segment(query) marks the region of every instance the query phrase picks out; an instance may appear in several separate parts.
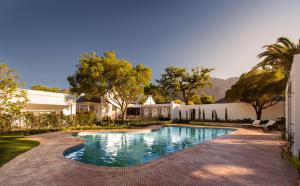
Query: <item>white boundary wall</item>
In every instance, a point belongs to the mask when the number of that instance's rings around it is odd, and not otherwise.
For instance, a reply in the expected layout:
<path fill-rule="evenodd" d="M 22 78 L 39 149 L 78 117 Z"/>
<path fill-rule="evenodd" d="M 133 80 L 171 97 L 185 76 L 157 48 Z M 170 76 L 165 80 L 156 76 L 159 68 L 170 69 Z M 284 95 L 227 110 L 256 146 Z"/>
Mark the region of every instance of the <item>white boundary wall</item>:
<path fill-rule="evenodd" d="M 300 55 L 296 55 L 293 62 L 287 87 L 286 88 L 286 131 L 289 132 L 294 135 L 294 144 L 292 148 L 292 150 L 295 156 L 299 156 L 300 152 L 300 99 Z M 290 94 L 289 91 L 289 87 L 290 89 Z"/>
<path fill-rule="evenodd" d="M 231 120 L 251 118 L 253 120 L 257 119 L 256 118 L 255 110 L 254 109 L 250 104 L 246 103 L 228 103 L 212 104 L 192 105 L 176 104 L 172 102 L 171 105 L 171 119 L 179 119 L 179 109 L 181 112 L 181 118 L 190 120 L 191 119 L 190 112 L 191 109 L 195 109 L 195 119 L 199 119 L 199 108 L 201 111 L 201 119 L 203 119 L 203 115 L 202 113 L 204 109 L 205 114 L 205 118 L 209 120 L 212 118 L 212 110 L 216 110 L 218 117 L 218 119 L 224 120 L 225 118 L 225 110 L 227 107 L 227 111 L 228 119 Z M 284 101 L 281 101 L 275 105 L 264 110 L 263 109 L 262 120 L 264 120 L 277 119 L 283 117 L 284 117 Z"/>

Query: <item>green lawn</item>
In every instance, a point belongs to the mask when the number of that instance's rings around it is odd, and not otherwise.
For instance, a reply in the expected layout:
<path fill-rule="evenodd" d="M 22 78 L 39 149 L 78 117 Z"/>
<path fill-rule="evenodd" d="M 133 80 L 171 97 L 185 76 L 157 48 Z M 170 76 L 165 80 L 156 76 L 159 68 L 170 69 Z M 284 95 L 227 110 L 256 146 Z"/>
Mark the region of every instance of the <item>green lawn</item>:
<path fill-rule="evenodd" d="M 22 136 L 18 135 L 0 135 L 0 166 L 1 166 L 12 159 L 20 154 L 25 152 L 33 148 L 34 147 L 39 145 L 39 142 L 30 140 L 27 139 Z"/>

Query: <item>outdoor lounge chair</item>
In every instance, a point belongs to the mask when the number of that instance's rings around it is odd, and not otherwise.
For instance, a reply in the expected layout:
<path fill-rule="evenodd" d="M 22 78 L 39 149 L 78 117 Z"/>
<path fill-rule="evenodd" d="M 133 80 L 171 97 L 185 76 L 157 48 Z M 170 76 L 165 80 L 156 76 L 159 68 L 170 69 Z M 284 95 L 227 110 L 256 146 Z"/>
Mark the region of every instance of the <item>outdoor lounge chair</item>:
<path fill-rule="evenodd" d="M 254 120 L 252 124 L 243 124 L 240 126 L 245 127 L 261 127 L 260 122 L 262 121 L 260 120 Z"/>
<path fill-rule="evenodd" d="M 276 122 L 275 120 L 270 120 L 265 124 L 261 125 L 264 129 L 265 130 L 266 130 L 270 127 L 274 125 Z"/>

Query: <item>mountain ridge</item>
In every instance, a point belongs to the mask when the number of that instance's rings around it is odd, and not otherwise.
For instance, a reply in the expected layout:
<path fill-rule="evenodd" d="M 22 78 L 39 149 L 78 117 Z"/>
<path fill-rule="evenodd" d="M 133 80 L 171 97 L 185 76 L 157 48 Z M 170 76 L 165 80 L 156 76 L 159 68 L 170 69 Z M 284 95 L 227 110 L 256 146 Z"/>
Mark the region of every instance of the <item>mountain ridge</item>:
<path fill-rule="evenodd" d="M 225 95 L 226 91 L 230 89 L 232 85 L 233 85 L 238 81 L 239 77 L 230 77 L 225 79 L 212 77 L 211 80 L 211 81 L 213 85 L 212 87 L 207 87 L 203 89 L 204 93 L 210 96 L 212 96 L 214 97 L 214 101 L 216 101 L 225 97 Z M 202 94 L 202 90 L 199 90 L 199 94 Z"/>

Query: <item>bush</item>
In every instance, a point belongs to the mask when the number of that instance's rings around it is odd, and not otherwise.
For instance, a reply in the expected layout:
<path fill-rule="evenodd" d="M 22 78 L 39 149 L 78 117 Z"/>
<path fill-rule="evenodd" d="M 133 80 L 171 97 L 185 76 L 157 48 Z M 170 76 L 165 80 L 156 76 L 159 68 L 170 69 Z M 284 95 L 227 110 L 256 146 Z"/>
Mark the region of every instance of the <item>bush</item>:
<path fill-rule="evenodd" d="M 62 129 L 67 131 L 72 130 L 94 130 L 109 129 L 126 129 L 131 128 L 130 126 L 122 125 L 111 125 L 101 126 L 94 125 L 90 126 L 72 126 Z"/>
<path fill-rule="evenodd" d="M 50 132 L 54 132 L 62 130 L 59 128 L 50 128 L 48 129 L 29 129 L 17 130 L 13 130 L 2 133 L 2 134 L 9 135 L 21 135 L 25 136 L 44 133 Z"/>
<path fill-rule="evenodd" d="M 20 119 L 15 123 L 11 129 L 11 130 L 22 129 L 39 129 L 60 128 L 64 128 L 72 126 L 91 126 L 97 124 L 96 117 L 95 113 L 89 112 L 83 113 L 79 113 L 75 115 L 72 115 L 66 116 L 62 114 L 50 113 L 41 113 L 25 112 Z"/>
<path fill-rule="evenodd" d="M 292 164 L 296 169 L 299 175 L 300 173 L 300 158 L 293 155 L 290 150 L 287 146 L 283 146 L 282 148 L 281 146 L 281 158 L 285 159 L 292 163 Z"/>
<path fill-rule="evenodd" d="M 80 112 L 82 113 L 77 113 L 75 116 L 75 122 L 73 122 L 71 123 L 77 125 L 82 126 L 88 126 L 95 125 L 97 122 L 96 114 L 93 112 Z"/>
<path fill-rule="evenodd" d="M 42 131 L 39 133 L 55 130 L 53 131 L 68 129 L 66 130 L 100 129 L 123 128 L 129 128 L 134 126 L 139 127 L 158 124 L 164 123 L 164 121 L 169 122 L 169 119 L 165 118 L 159 118 L 155 119 L 151 118 L 147 119 L 143 118 L 144 119 L 126 120 L 112 120 L 108 117 L 103 117 L 102 121 L 98 121 L 94 112 L 87 112 L 77 113 L 76 115 L 72 115 L 66 116 L 62 114 L 50 113 L 41 113 L 25 112 L 20 119 L 9 131 L 20 131 L 21 133 L 28 129 L 28 135 L 35 133 L 35 131 Z"/>
<path fill-rule="evenodd" d="M 189 124 L 189 120 L 181 120 L 175 119 L 177 120 L 173 120 L 172 123 L 177 124 L 175 123 L 184 124 Z"/>
<path fill-rule="evenodd" d="M 61 127 L 61 126 L 59 122 L 59 115 L 58 115 L 54 113 L 41 113 L 25 112 L 20 122 L 20 127 L 23 128 L 23 127 L 31 129 L 35 129 L 50 128 L 57 128 Z"/>
<path fill-rule="evenodd" d="M 228 123 L 250 123 L 253 121 L 249 118 L 243 118 L 245 119 L 230 120 L 219 120 L 221 119 L 215 120 L 208 120 L 206 119 L 196 120 L 194 121 L 205 122 L 216 122 L 225 123 L 223 122 Z"/>

